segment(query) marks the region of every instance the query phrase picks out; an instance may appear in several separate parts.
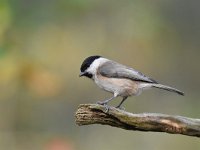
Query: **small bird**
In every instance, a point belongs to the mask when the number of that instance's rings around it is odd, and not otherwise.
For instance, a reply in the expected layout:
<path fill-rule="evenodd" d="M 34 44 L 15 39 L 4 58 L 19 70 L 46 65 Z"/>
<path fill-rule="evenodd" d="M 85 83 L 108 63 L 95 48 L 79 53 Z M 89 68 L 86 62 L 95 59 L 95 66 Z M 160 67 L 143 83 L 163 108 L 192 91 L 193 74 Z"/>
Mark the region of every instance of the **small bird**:
<path fill-rule="evenodd" d="M 101 88 L 106 91 L 113 93 L 112 97 L 103 101 L 96 102 L 99 104 L 107 106 L 108 102 L 115 98 L 119 96 L 122 97 L 122 100 L 116 108 L 121 108 L 122 103 L 130 96 L 139 95 L 143 90 L 151 88 L 156 88 L 174 92 L 180 95 L 184 95 L 185 94 L 181 91 L 172 87 L 160 84 L 158 82 L 151 78 L 134 69 L 118 63 L 109 59 L 99 56 L 90 56 L 84 60 L 81 66 L 80 71 L 81 71 L 79 77 L 85 76 L 91 79 Z"/>

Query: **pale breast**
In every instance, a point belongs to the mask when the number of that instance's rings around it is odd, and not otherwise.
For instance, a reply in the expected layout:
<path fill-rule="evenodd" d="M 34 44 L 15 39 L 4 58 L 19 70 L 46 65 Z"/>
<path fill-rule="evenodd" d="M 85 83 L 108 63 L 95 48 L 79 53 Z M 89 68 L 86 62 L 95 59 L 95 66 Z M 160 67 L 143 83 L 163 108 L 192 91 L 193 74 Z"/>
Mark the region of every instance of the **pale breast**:
<path fill-rule="evenodd" d="M 128 79 L 118 78 L 109 78 L 99 75 L 98 74 L 95 78 L 95 81 L 98 86 L 103 89 L 112 93 L 116 93 L 119 96 L 126 96 L 137 95 L 139 91 L 138 88 L 138 83 L 137 81 L 133 81 Z"/>

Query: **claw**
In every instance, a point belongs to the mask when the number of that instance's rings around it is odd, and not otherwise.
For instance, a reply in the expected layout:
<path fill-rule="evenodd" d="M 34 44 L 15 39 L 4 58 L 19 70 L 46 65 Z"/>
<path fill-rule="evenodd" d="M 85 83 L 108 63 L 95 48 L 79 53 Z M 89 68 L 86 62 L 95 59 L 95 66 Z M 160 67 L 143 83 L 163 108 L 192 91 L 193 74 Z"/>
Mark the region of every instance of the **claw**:
<path fill-rule="evenodd" d="M 105 113 L 108 113 L 109 111 L 109 106 L 108 105 L 104 105 L 106 109 L 105 108 Z"/>
<path fill-rule="evenodd" d="M 107 102 L 103 101 L 98 101 L 97 104 L 102 105 L 105 107 L 105 113 L 108 113 L 109 111 L 109 105 L 108 107 Z"/>
<path fill-rule="evenodd" d="M 118 95 L 114 94 L 114 96 L 109 99 L 103 101 L 99 101 L 96 103 L 102 105 L 106 108 L 105 113 L 108 113 L 109 109 L 109 106 L 107 105 L 109 101 L 110 101 L 116 97 Z"/>

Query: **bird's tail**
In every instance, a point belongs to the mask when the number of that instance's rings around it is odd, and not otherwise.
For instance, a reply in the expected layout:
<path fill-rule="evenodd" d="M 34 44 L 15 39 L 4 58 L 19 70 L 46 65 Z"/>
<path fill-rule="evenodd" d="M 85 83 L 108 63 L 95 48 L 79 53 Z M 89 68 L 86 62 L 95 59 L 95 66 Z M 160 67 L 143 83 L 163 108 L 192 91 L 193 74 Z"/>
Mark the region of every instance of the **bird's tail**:
<path fill-rule="evenodd" d="M 180 95 L 184 96 L 184 92 L 181 91 L 177 89 L 173 88 L 172 87 L 160 84 L 152 84 L 152 88 L 153 87 L 165 90 L 172 92 L 174 92 Z"/>

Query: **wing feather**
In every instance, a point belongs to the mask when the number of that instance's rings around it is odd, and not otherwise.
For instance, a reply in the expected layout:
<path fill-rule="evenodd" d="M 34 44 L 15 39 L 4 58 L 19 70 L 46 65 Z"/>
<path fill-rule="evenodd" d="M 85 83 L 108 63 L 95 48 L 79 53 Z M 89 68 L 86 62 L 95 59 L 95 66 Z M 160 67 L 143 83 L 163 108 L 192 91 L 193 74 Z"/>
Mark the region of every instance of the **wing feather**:
<path fill-rule="evenodd" d="M 101 66 L 99 68 L 99 73 L 104 76 L 112 78 L 125 78 L 130 79 L 135 81 L 139 81 L 151 83 L 157 83 L 156 81 L 147 76 L 146 76 L 140 72 L 135 70 L 134 69 L 120 64 L 116 62 L 110 61 L 107 62 Z"/>

